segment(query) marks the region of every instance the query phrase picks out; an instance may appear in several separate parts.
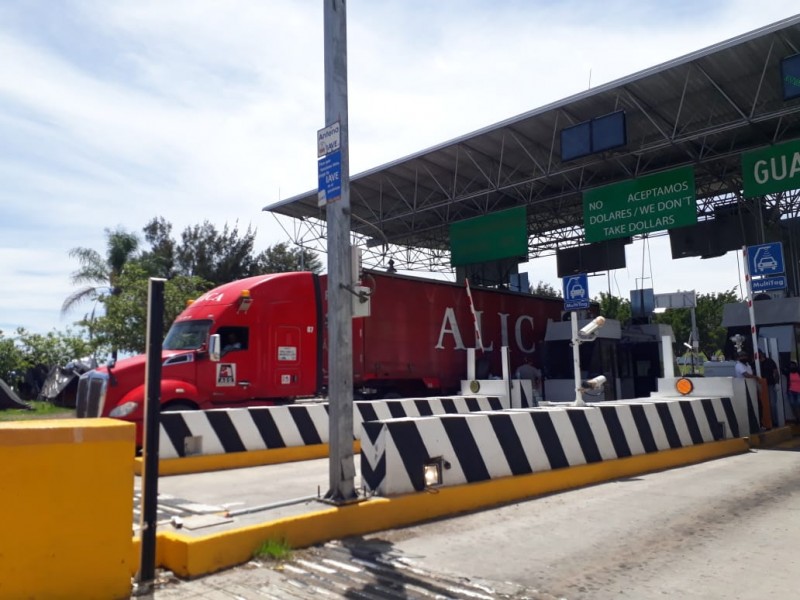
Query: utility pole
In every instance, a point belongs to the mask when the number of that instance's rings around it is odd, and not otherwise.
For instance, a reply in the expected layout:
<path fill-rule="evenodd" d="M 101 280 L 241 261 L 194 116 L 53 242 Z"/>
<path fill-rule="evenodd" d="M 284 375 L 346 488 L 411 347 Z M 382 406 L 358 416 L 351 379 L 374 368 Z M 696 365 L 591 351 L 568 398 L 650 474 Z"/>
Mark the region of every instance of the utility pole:
<path fill-rule="evenodd" d="M 342 503 L 355 499 L 355 466 L 353 453 L 352 342 L 352 300 L 351 291 L 353 284 L 350 240 L 349 155 L 347 78 L 346 0 L 324 0 L 324 65 L 325 87 L 325 126 L 330 127 L 339 123 L 341 162 L 340 180 L 341 184 L 340 195 L 327 196 L 321 193 L 320 202 L 325 204 L 327 213 L 328 281 L 328 359 L 329 373 L 328 384 L 330 419 L 330 447 L 329 470 L 330 487 L 326 496 L 331 502 Z M 332 173 L 335 180 L 337 175 L 334 168 Z"/>

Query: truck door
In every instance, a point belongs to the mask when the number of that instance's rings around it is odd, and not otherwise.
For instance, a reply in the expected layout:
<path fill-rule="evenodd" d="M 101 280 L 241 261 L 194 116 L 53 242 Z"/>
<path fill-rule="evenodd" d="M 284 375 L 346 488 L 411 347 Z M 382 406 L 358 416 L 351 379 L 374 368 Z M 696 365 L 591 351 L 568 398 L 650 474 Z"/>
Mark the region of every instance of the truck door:
<path fill-rule="evenodd" d="M 208 374 L 211 404 L 219 406 L 244 403 L 253 398 L 254 391 L 255 351 L 250 342 L 250 333 L 248 327 L 221 327 L 218 331 L 222 341 L 222 354 L 219 362 L 210 364 L 210 369 Z"/>
<path fill-rule="evenodd" d="M 273 330 L 272 348 L 274 348 L 273 379 L 271 387 L 283 397 L 290 397 L 304 394 L 303 384 L 304 386 L 303 374 L 301 370 L 302 344 L 302 335 L 300 327 L 292 325 L 276 325 Z"/>

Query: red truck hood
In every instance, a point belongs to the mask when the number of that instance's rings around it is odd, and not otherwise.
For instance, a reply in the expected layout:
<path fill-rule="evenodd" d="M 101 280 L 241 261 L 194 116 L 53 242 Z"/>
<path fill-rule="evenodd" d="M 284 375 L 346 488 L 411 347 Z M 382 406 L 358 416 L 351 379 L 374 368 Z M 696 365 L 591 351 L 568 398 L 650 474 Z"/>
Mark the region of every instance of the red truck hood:
<path fill-rule="evenodd" d="M 118 360 L 115 365 L 111 368 L 111 372 L 126 371 L 136 369 L 144 369 L 147 359 L 147 354 L 143 354 Z M 185 351 L 162 351 L 162 362 L 173 356 L 190 353 L 194 351 Z M 97 371 L 107 373 L 110 371 L 106 365 L 98 367 Z"/>

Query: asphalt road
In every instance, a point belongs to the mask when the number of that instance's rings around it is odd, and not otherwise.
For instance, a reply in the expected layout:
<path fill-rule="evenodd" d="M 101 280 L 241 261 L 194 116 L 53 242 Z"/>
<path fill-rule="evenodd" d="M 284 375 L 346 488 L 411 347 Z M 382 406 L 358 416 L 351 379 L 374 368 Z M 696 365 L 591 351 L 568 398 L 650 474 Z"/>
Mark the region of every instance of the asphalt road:
<path fill-rule="evenodd" d="M 493 581 L 506 581 L 559 598 L 597 600 L 627 598 L 641 600 L 671 598 L 734 599 L 797 598 L 800 565 L 800 452 L 764 449 L 747 454 L 563 493 L 472 515 L 383 533 L 375 536 L 433 571 L 464 574 Z"/>
<path fill-rule="evenodd" d="M 754 451 L 747 454 L 552 495 L 491 510 L 390 531 L 295 552 L 292 558 L 279 566 L 259 562 L 187 582 L 174 581 L 157 589 L 155 598 L 329 598 L 485 598 L 597 600 L 627 598 L 642 600 L 671 598 L 692 599 L 798 598 L 800 526 L 800 452 L 793 448 Z"/>

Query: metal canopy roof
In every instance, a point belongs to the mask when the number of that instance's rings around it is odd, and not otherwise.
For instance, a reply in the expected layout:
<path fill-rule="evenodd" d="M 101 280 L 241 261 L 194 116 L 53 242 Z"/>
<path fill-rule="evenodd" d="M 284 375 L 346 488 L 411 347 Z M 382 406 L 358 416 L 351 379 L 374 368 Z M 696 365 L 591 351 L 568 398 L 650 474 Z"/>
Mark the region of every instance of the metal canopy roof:
<path fill-rule="evenodd" d="M 523 114 L 434 147 L 351 177 L 351 227 L 353 240 L 372 249 L 364 261 L 369 267 L 383 264 L 388 252 L 403 269 L 450 270 L 448 228 L 451 223 L 522 205 L 527 207 L 530 258 L 551 254 L 557 249 L 583 243 L 583 190 L 682 165 L 694 165 L 699 219 L 712 215 L 715 205 L 743 203 L 740 161 L 741 152 L 800 136 L 800 100 L 783 101 L 779 69 L 781 58 L 800 52 L 800 14 L 769 26 Z M 622 148 L 561 163 L 560 129 L 618 110 L 626 112 L 628 143 Z M 317 206 L 317 189 L 265 207 L 265 211 L 296 218 L 295 243 L 325 252 L 325 211 Z M 783 214 L 797 215 L 797 194 L 781 194 L 766 200 Z"/>

